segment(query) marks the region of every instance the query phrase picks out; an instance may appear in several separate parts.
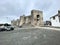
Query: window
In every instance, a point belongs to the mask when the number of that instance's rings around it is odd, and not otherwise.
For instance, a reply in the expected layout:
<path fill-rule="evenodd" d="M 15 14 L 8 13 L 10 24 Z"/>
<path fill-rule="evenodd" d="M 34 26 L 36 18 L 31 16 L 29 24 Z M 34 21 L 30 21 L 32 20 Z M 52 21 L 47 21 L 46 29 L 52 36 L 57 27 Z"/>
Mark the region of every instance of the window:
<path fill-rule="evenodd" d="M 37 15 L 37 19 L 38 18 L 41 16 Z"/>
<path fill-rule="evenodd" d="M 60 15 L 59 17 L 59 23 L 60 21 Z"/>
<path fill-rule="evenodd" d="M 3 25 L 5 26 L 11 26 L 11 25 L 6 23 L 6 24 Z"/>
<path fill-rule="evenodd" d="M 41 16 L 37 15 L 37 21 L 39 21 L 39 17 Z"/>
<path fill-rule="evenodd" d="M 55 16 L 54 15 L 53 20 L 55 20 Z"/>
<path fill-rule="evenodd" d="M 39 21 L 39 19 L 36 20 Z"/>

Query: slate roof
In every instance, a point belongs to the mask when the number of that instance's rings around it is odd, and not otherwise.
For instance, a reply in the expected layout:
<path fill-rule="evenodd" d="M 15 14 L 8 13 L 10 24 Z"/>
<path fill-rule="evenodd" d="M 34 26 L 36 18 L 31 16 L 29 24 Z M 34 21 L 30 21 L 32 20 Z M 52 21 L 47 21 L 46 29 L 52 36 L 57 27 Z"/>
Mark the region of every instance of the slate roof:
<path fill-rule="evenodd" d="M 51 17 L 50 18 L 50 19 L 54 17 L 59 16 L 60 18 L 60 14 L 57 14 Z"/>

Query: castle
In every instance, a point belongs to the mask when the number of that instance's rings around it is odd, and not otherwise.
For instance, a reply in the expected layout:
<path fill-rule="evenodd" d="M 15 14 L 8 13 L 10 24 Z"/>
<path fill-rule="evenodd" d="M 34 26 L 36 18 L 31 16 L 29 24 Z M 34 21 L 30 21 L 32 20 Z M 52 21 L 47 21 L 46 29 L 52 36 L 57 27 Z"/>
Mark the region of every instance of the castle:
<path fill-rule="evenodd" d="M 28 16 L 22 15 L 24 16 L 20 16 L 20 19 L 14 20 L 11 21 L 12 26 L 13 25 L 20 26 L 24 26 L 25 23 L 26 25 L 29 24 L 30 24 L 30 25 L 35 27 L 36 26 L 43 26 L 44 25 L 43 22 L 43 12 L 38 10 L 32 10 L 31 13 L 32 14 Z"/>

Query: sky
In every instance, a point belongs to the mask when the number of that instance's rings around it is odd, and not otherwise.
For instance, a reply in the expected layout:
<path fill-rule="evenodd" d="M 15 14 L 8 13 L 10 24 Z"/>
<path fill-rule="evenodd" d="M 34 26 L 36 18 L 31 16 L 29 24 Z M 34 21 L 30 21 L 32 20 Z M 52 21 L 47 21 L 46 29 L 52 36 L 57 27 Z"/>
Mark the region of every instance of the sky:
<path fill-rule="evenodd" d="M 26 16 L 31 14 L 31 10 L 33 10 L 34 9 L 43 11 L 43 17 L 44 21 L 49 20 L 50 20 L 50 17 L 58 13 L 58 10 L 60 10 L 60 0 L 0 0 L 0 23 L 10 23 L 11 21 L 11 20 L 15 19 L 15 20 L 19 18 L 20 18 L 20 16 L 24 15 L 22 14 L 26 15 Z"/>

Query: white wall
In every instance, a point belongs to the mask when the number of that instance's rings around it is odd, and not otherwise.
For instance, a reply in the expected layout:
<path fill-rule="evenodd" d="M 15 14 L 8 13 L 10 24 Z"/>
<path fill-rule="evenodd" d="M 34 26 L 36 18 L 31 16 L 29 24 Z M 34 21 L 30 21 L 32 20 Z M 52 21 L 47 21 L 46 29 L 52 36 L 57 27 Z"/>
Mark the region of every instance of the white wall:
<path fill-rule="evenodd" d="M 60 27 L 60 24 L 58 16 L 55 16 L 55 20 L 54 21 L 52 17 L 51 20 L 52 26 L 59 27 Z"/>

